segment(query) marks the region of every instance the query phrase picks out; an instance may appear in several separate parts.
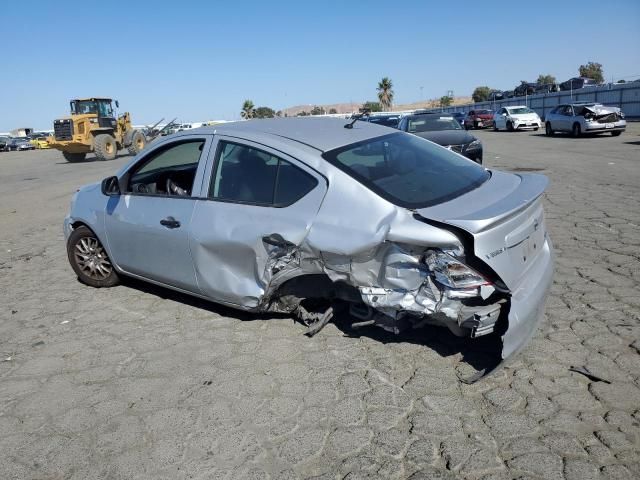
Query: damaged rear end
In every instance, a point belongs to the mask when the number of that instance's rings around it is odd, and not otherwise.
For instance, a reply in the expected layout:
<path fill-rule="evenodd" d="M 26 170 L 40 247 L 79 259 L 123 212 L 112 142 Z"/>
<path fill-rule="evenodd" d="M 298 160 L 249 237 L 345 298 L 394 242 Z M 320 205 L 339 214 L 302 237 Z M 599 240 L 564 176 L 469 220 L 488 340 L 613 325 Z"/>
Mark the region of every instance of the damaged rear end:
<path fill-rule="evenodd" d="M 331 186 L 305 240 L 270 253 L 268 286 L 263 305 L 269 310 L 292 312 L 310 326 L 308 334 L 314 334 L 329 321 L 336 302 L 348 305 L 353 328 L 374 325 L 395 333 L 427 325 L 445 326 L 456 335 L 472 339 L 492 335 L 502 339 L 501 359 L 507 359 L 527 344 L 540 321 L 553 273 L 553 251 L 545 228 L 542 199 L 548 180 L 542 175 L 518 175 L 488 170 L 441 147 L 412 135 L 396 133 L 346 146 L 324 154 L 323 158 L 367 188 L 356 187 L 352 182 L 344 182 L 341 174 L 329 172 Z M 349 205 L 352 211 L 344 211 L 344 205 Z"/>

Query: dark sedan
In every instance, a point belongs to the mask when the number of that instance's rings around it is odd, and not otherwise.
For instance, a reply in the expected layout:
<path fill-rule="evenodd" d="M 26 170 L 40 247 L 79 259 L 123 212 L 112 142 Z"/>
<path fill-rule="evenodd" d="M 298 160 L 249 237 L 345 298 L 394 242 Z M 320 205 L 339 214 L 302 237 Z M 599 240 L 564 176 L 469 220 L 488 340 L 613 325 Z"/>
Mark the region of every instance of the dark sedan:
<path fill-rule="evenodd" d="M 13 138 L 7 145 L 7 150 L 12 151 L 35 150 L 35 145 L 31 144 L 28 138 Z"/>
<path fill-rule="evenodd" d="M 411 133 L 440 145 L 464 156 L 482 165 L 483 148 L 480 141 L 462 127 L 451 115 L 436 113 L 422 113 L 403 117 L 397 129 Z"/>

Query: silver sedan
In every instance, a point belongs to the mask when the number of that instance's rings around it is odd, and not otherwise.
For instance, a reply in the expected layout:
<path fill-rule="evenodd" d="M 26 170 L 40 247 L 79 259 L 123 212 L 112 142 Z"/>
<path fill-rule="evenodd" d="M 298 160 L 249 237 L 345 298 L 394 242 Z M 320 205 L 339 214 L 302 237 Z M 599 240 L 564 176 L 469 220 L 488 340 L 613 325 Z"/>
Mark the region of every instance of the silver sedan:
<path fill-rule="evenodd" d="M 570 132 L 574 137 L 578 137 L 586 133 L 602 133 L 609 132 L 614 136 L 620 135 L 626 128 L 626 121 L 624 115 L 619 108 L 606 106 L 595 103 L 575 103 L 571 104 L 561 104 L 547 114 L 545 120 L 545 131 L 547 136 L 551 136 L 558 132 Z"/>
<path fill-rule="evenodd" d="M 330 321 L 336 308 L 349 312 L 353 328 L 374 325 L 396 333 L 426 324 L 439 325 L 470 339 L 490 334 L 501 340 L 501 358 L 507 358 L 526 345 L 540 321 L 553 273 L 553 249 L 545 227 L 542 198 L 548 180 L 542 175 L 507 173 L 489 169 L 422 138 L 365 122 L 327 118 L 251 120 L 186 131 L 165 138 L 143 151 L 115 175 L 80 189 L 74 196 L 64 226 L 69 262 L 81 281 L 95 287 L 114 286 L 123 274 L 240 309 L 258 312 L 287 312 L 304 322 L 311 337 Z"/>

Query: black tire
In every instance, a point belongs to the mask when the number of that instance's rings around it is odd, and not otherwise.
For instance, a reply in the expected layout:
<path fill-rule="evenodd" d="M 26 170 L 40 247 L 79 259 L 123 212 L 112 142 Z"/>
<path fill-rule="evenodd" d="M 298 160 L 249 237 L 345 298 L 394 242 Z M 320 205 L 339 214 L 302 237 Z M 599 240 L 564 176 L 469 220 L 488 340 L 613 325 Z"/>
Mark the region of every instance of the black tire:
<path fill-rule="evenodd" d="M 545 134 L 550 137 L 554 135 L 554 131 L 552 130 L 550 122 L 546 122 L 545 127 Z"/>
<path fill-rule="evenodd" d="M 94 142 L 94 148 L 95 154 L 98 160 L 111 160 L 115 159 L 118 149 L 116 141 L 114 137 L 108 134 L 100 134 L 95 137 Z"/>
<path fill-rule="evenodd" d="M 577 138 L 581 136 L 581 127 L 579 123 L 574 123 L 572 129 L 572 136 L 575 138 Z"/>
<path fill-rule="evenodd" d="M 67 243 L 67 249 L 68 259 L 72 268 L 81 282 L 96 288 L 111 287 L 119 283 L 119 277 L 100 241 L 94 233 L 87 227 L 81 226 L 72 231 Z"/>
<path fill-rule="evenodd" d="M 506 126 L 507 126 L 507 130 L 510 132 L 514 132 L 514 129 L 513 122 L 509 121 Z"/>
<path fill-rule="evenodd" d="M 617 137 L 615 136 L 620 136 L 622 133 L 622 131 L 612 131 L 611 134 L 612 136 Z"/>
<path fill-rule="evenodd" d="M 72 163 L 84 161 L 86 156 L 86 153 L 76 153 L 64 152 L 63 150 L 62 154 L 66 161 Z"/>
<path fill-rule="evenodd" d="M 146 139 L 144 135 L 139 130 L 135 130 L 132 135 L 131 140 L 131 144 L 127 148 L 128 152 L 132 155 L 136 155 L 145 148 L 146 144 Z"/>

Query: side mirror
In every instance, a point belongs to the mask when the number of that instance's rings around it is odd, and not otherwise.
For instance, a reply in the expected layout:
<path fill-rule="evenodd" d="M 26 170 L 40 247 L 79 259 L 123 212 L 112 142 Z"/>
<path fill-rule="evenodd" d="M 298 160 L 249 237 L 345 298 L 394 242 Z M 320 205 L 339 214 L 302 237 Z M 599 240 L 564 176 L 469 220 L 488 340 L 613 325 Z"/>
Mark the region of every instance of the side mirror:
<path fill-rule="evenodd" d="M 101 184 L 101 191 L 103 195 L 108 196 L 117 196 L 121 194 L 118 178 L 119 177 L 113 176 L 104 179 Z"/>
<path fill-rule="evenodd" d="M 116 109 L 117 108 L 119 108 L 119 104 L 118 100 L 115 100 Z"/>
<path fill-rule="evenodd" d="M 507 114 L 505 113 L 500 114 L 505 117 L 506 117 Z"/>

